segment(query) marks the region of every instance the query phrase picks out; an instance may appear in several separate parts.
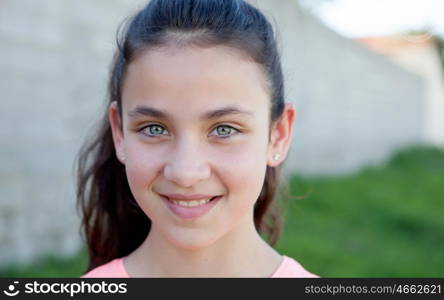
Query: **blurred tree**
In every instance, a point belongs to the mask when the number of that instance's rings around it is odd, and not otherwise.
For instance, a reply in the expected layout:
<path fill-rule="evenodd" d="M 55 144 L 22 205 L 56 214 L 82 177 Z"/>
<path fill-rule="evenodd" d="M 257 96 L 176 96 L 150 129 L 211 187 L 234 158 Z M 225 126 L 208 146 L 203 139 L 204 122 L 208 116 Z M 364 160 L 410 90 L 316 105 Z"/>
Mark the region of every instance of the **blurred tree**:
<path fill-rule="evenodd" d="M 444 37 L 439 35 L 435 35 L 435 39 L 437 44 L 439 54 L 441 59 L 441 64 L 444 71 Z"/>
<path fill-rule="evenodd" d="M 427 28 L 411 30 L 406 31 L 404 34 L 421 36 L 421 35 L 428 36 L 434 39 L 436 43 L 438 52 L 441 62 L 442 69 L 444 70 L 444 35 L 443 35 L 436 33 L 436 30 L 434 30 L 433 26 L 428 26 Z"/>

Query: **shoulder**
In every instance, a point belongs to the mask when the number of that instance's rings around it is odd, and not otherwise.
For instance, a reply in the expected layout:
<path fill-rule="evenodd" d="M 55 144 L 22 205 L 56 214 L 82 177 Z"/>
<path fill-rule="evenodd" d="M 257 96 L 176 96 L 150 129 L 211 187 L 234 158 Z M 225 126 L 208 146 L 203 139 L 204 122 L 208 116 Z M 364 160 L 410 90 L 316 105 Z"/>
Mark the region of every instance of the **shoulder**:
<path fill-rule="evenodd" d="M 109 262 L 95 268 L 91 270 L 87 273 L 80 277 L 83 278 L 124 278 L 129 277 L 123 266 L 123 258 L 115 258 L 115 259 Z"/>
<path fill-rule="evenodd" d="M 290 257 L 284 255 L 283 258 L 282 262 L 278 268 L 271 277 L 276 278 L 291 277 L 314 278 L 319 278 L 319 276 L 312 273 L 308 271 L 298 262 L 294 259 Z"/>

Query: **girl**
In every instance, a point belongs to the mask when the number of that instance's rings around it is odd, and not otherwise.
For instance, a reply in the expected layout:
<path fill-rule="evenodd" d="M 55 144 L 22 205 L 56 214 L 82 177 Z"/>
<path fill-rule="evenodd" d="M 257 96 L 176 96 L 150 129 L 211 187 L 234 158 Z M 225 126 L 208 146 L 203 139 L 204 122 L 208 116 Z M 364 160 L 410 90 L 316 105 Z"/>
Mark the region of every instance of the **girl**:
<path fill-rule="evenodd" d="M 281 226 L 274 201 L 280 166 L 287 154 L 290 145 L 295 114 L 293 106 L 284 103 L 284 88 L 280 61 L 272 28 L 262 13 L 242 0 L 153 0 L 133 17 L 126 28 L 114 59 L 109 85 L 109 104 L 96 137 L 82 148 L 78 161 L 77 197 L 83 216 L 82 225 L 89 252 L 89 265 L 83 277 L 315 277 L 292 258 L 280 255 L 271 246 L 277 242 Z M 269 246 L 262 237 L 267 236 Z"/>

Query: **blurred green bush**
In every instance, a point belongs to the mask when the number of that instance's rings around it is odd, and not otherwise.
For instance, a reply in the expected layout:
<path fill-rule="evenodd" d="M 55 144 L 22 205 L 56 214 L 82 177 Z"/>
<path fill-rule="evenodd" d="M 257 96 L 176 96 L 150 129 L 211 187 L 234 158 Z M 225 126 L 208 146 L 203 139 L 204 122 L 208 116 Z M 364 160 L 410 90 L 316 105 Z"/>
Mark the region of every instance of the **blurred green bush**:
<path fill-rule="evenodd" d="M 291 178 L 290 191 L 291 199 L 286 202 L 287 210 L 285 231 L 276 248 L 282 252 L 294 257 L 309 270 L 324 277 L 444 277 L 444 151 L 436 148 L 415 147 L 398 152 L 383 166 L 368 167 L 357 174 L 347 176 L 307 178 L 296 176 Z"/>

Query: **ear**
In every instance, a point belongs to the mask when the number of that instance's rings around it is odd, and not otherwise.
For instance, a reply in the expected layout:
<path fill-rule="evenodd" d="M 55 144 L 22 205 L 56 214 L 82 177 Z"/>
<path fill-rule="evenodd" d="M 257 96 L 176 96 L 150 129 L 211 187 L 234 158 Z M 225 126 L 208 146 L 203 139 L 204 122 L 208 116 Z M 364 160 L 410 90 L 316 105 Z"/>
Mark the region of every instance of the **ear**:
<path fill-rule="evenodd" d="M 294 123 L 296 115 L 296 110 L 293 104 L 286 103 L 284 109 L 284 111 L 280 118 L 275 122 L 271 130 L 270 142 L 269 143 L 267 155 L 267 165 L 271 167 L 276 167 L 284 161 L 286 157 L 291 144 Z"/>
<path fill-rule="evenodd" d="M 118 109 L 117 102 L 113 101 L 110 105 L 108 111 L 108 117 L 111 127 L 113 140 L 117 157 L 123 165 L 125 161 L 125 156 L 123 138 L 123 133 L 121 128 L 123 128 Z"/>

